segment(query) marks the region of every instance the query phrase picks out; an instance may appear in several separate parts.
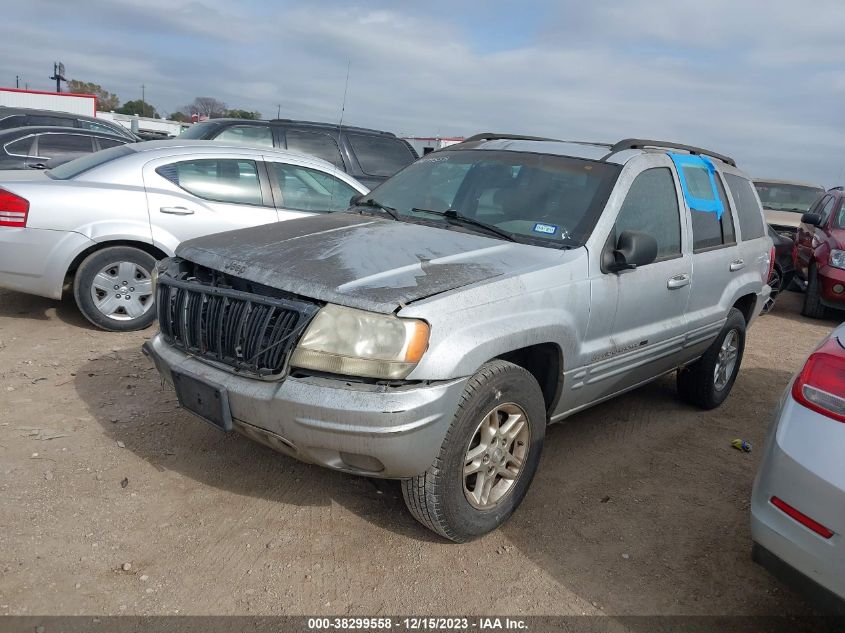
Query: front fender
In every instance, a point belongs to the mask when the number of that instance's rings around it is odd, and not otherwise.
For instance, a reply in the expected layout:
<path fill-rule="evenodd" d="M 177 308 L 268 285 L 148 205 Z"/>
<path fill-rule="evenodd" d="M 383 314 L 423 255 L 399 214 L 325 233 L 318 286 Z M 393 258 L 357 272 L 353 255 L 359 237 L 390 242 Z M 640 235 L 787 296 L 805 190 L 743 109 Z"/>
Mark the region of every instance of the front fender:
<path fill-rule="evenodd" d="M 518 349 L 538 344 L 553 343 L 560 348 L 564 365 L 567 361 L 578 358 L 578 341 L 583 340 L 589 313 L 589 287 L 588 283 L 531 291 L 527 291 L 517 278 L 500 283 L 515 285 L 514 292 L 504 298 L 501 292 L 485 292 L 485 288 L 473 289 L 472 294 L 479 292 L 491 297 L 488 301 L 478 302 L 466 292 L 426 304 L 402 310 L 400 316 L 424 318 L 431 324 L 431 337 L 428 349 L 419 364 L 408 377 L 409 380 L 440 380 L 471 376 L 487 361 Z M 465 307 L 454 309 L 457 302 L 465 303 Z M 452 309 L 443 309 L 450 304 Z"/>

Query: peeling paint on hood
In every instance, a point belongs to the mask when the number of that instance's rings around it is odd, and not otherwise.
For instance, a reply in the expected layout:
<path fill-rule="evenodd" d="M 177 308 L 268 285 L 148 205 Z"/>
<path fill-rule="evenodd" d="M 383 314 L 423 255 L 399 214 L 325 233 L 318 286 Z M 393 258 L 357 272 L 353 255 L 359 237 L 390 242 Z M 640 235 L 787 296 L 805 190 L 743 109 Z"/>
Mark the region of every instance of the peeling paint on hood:
<path fill-rule="evenodd" d="M 480 235 L 353 213 L 335 213 L 308 217 L 211 235 L 183 242 L 177 249 L 178 256 L 204 266 L 254 282 L 310 298 L 383 313 L 391 313 L 401 305 L 477 282 L 547 266 L 560 261 L 564 251 L 509 242 Z"/>

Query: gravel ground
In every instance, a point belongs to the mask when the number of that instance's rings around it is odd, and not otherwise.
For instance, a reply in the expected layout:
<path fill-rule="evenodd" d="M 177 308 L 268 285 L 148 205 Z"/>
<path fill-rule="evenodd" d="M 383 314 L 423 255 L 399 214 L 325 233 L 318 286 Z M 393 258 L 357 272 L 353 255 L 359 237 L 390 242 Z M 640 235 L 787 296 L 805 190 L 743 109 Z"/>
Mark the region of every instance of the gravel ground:
<path fill-rule="evenodd" d="M 525 502 L 505 527 L 465 546 L 445 542 L 418 525 L 405 510 L 398 485 L 340 474 L 296 462 L 240 437 L 227 437 L 178 409 L 173 391 L 164 387 L 138 347 L 154 330 L 123 335 L 92 329 L 72 305 L 0 290 L 0 614 L 493 614 L 810 614 L 809 605 L 750 561 L 749 497 L 769 417 L 786 383 L 834 321 L 812 321 L 799 316 L 800 295 L 789 293 L 750 330 L 742 371 L 725 406 L 705 413 L 679 403 L 671 376 L 550 428 L 540 469 Z M 746 455 L 729 446 L 739 436 L 758 449 Z"/>

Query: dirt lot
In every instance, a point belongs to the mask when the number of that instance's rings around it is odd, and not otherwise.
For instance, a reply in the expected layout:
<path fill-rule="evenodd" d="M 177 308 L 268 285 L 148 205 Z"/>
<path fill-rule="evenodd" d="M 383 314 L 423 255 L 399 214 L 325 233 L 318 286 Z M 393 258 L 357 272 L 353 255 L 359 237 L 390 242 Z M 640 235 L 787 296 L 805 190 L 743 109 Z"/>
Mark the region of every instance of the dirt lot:
<path fill-rule="evenodd" d="M 799 316 L 799 295 L 789 294 L 750 331 L 742 370 L 727 404 L 714 412 L 702 412 L 678 403 L 670 377 L 551 428 L 540 469 L 525 503 L 503 529 L 468 545 L 447 544 L 420 526 L 405 512 L 398 485 L 339 474 L 297 462 L 240 437 L 227 437 L 178 409 L 173 392 L 163 387 L 138 347 L 153 331 L 114 335 L 90 328 L 72 305 L 0 290 L 0 614 L 468 614 L 807 614 L 807 604 L 750 561 L 749 496 L 769 417 L 788 379 L 835 321 L 810 321 Z M 729 446 L 736 436 L 751 441 L 758 450 L 746 455 Z"/>

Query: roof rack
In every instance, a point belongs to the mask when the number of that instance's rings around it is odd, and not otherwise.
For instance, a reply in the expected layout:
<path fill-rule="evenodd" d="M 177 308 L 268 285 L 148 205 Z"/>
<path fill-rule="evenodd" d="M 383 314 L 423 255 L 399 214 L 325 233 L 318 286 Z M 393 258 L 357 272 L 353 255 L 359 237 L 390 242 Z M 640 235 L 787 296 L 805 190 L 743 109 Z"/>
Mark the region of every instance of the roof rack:
<path fill-rule="evenodd" d="M 845 190 L 845 187 L 841 186 L 834 186 L 827 190 L 829 191 L 841 191 Z"/>
<path fill-rule="evenodd" d="M 487 132 L 483 132 L 471 136 L 461 141 L 464 143 L 488 140 L 519 140 L 542 141 L 559 141 L 559 139 L 555 139 L 543 137 L 512 134 L 508 134 Z"/>
<path fill-rule="evenodd" d="M 706 155 L 710 157 L 715 158 L 731 166 L 736 167 L 736 163 L 733 158 L 705 149 L 698 147 L 682 144 L 664 141 L 629 138 L 620 141 L 611 146 L 609 153 L 601 160 L 605 160 L 614 154 L 621 151 L 633 149 L 657 148 L 682 150 L 694 155 Z"/>

